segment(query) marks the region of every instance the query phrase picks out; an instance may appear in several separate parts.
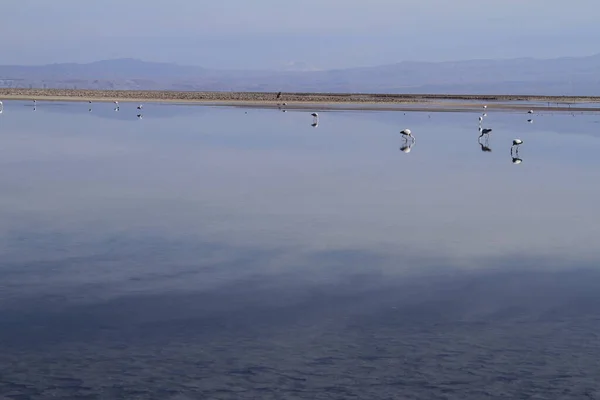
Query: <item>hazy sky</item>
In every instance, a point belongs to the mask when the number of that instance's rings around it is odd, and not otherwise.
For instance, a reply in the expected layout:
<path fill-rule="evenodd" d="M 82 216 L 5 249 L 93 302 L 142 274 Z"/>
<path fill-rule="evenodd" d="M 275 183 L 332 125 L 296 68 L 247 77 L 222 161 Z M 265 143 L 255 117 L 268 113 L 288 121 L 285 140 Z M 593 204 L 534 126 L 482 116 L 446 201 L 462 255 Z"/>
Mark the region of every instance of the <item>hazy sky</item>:
<path fill-rule="evenodd" d="M 600 35 L 600 3 L 596 0 L 578 0 L 572 4 L 554 0 L 508 0 L 496 1 L 474 0 L 306 0 L 299 1 L 279 0 L 125 0 L 84 1 L 80 0 L 2 0 L 0 16 L 0 35 L 2 42 L 1 64 L 34 64 L 60 62 L 86 62 L 111 58 L 129 57 L 221 68 L 280 68 L 299 62 L 318 69 L 351 66 L 366 66 L 410 60 L 450 60 L 474 58 L 548 57 L 588 55 L 598 52 L 597 39 Z"/>

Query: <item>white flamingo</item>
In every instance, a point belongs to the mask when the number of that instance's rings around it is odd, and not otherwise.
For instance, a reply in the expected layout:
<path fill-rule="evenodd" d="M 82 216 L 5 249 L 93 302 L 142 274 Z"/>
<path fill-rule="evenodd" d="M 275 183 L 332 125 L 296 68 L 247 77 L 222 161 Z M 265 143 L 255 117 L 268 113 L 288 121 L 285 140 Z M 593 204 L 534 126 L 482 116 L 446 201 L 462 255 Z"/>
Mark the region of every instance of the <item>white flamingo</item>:
<path fill-rule="evenodd" d="M 310 115 L 313 117 L 313 121 L 312 126 L 317 128 L 319 120 L 318 119 L 319 116 L 318 113 L 314 112 Z"/>
<path fill-rule="evenodd" d="M 415 138 L 412 135 L 412 133 L 410 129 L 405 129 L 399 132 L 404 136 L 407 137 Z"/>
<path fill-rule="evenodd" d="M 400 133 L 403 137 L 405 142 L 403 146 L 399 148 L 401 151 L 405 153 L 409 153 L 411 151 L 412 147 L 415 143 L 415 139 L 410 129 L 405 129 L 401 131 L 400 132 Z M 410 144 L 409 142 L 409 138 L 411 139 Z"/>
<path fill-rule="evenodd" d="M 522 160 L 519 156 L 519 146 L 524 142 L 520 139 L 514 139 L 512 144 L 511 151 L 512 163 L 515 164 L 519 164 L 523 161 Z M 514 149 L 514 154 L 513 152 Z"/>

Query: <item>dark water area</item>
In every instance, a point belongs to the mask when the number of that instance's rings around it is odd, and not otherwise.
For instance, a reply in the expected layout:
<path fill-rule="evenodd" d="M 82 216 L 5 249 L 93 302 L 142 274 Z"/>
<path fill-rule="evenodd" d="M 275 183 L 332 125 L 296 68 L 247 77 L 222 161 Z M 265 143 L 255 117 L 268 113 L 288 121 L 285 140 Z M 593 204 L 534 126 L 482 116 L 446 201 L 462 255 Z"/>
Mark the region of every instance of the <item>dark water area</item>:
<path fill-rule="evenodd" d="M 135 104 L 121 103 L 118 113 L 108 104 L 53 103 L 5 102 L 0 125 L 0 399 L 587 399 L 600 398 L 600 213 L 600 114 L 488 112 L 481 127 L 494 129 L 490 135 L 479 136 L 477 113 L 377 112 L 320 111 L 316 128 L 310 112 L 157 104 L 144 105 L 142 120 Z M 410 127 L 414 141 L 398 132 Z M 510 148 L 517 137 L 524 143 Z"/>

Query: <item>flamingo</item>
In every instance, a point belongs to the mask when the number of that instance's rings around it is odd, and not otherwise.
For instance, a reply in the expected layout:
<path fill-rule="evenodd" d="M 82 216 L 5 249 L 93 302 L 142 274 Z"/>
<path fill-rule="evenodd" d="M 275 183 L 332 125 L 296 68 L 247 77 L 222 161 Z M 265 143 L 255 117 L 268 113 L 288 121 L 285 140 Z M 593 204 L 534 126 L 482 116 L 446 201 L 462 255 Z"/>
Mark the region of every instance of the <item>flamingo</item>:
<path fill-rule="evenodd" d="M 404 145 L 400 148 L 401 151 L 405 153 L 409 153 L 410 152 L 412 147 L 415 143 L 415 139 L 410 129 L 405 129 L 401 131 L 400 130 L 400 134 L 403 136 L 405 143 L 404 141 Z M 409 144 L 408 138 L 410 137 L 411 141 Z"/>
<path fill-rule="evenodd" d="M 512 144 L 511 151 L 511 155 L 513 164 L 520 164 L 523 160 L 519 158 L 519 146 L 524 142 L 520 139 L 514 139 Z M 514 149 L 514 153 L 513 155 L 513 151 Z"/>
<path fill-rule="evenodd" d="M 318 126 L 318 113 L 314 112 L 310 115 L 313 116 L 313 122 L 312 126 L 314 127 Z"/>

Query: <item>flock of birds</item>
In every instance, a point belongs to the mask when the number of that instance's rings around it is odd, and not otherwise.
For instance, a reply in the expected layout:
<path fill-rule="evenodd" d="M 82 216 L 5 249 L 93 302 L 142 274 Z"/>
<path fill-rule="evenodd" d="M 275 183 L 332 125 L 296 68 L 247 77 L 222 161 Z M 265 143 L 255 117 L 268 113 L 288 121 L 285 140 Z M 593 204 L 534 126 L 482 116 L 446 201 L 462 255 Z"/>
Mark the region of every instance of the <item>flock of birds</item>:
<path fill-rule="evenodd" d="M 489 137 L 492 132 L 492 128 L 483 128 L 482 125 L 487 114 L 486 112 L 487 106 L 483 106 L 484 112 L 478 118 L 479 123 L 478 130 L 479 134 L 478 141 L 481 147 L 481 150 L 485 152 L 490 152 L 492 151 L 489 145 Z M 416 142 L 411 130 L 407 128 L 400 131 L 404 141 L 400 149 L 403 153 L 409 153 Z M 517 138 L 512 141 L 512 145 L 510 150 L 513 164 L 519 164 L 523 161 L 519 156 L 519 147 L 523 144 L 523 140 Z M 310 114 L 313 118 L 311 125 L 313 127 L 318 127 L 319 121 L 319 115 L 316 111 Z M 142 109 L 143 111 L 143 105 L 141 104 L 137 106 L 138 113 L 136 118 L 143 119 Z M 119 101 L 114 100 L 114 111 L 116 112 L 120 111 Z M 2 101 L 0 101 L 0 114 L 4 112 L 4 107 Z M 37 106 L 37 102 L 34 98 L 33 103 L 33 110 L 35 111 Z M 89 99 L 89 112 L 92 112 L 92 101 Z M 534 114 L 533 109 L 526 112 L 530 115 Z M 277 99 L 281 99 L 281 91 L 277 95 Z M 533 119 L 527 119 L 527 123 L 533 123 Z M 283 107 L 288 104 L 283 103 Z"/>
<path fill-rule="evenodd" d="M 493 128 L 483 128 L 482 125 L 485 117 L 487 117 L 487 113 L 485 111 L 487 108 L 486 104 L 483 106 L 484 112 L 479 118 L 479 124 L 478 129 L 479 133 L 478 142 L 481 146 L 481 150 L 485 152 L 490 152 L 492 151 L 489 145 L 489 138 Z M 513 139 L 511 149 L 510 148 L 511 153 L 512 163 L 515 164 L 519 164 L 523 161 L 519 156 L 519 147 L 524 141 L 518 138 L 517 139 Z M 533 110 L 529 110 L 527 114 L 531 115 L 535 112 Z M 530 118 L 526 121 L 529 123 L 533 123 L 533 119 Z"/>
<path fill-rule="evenodd" d="M 138 112 L 137 117 L 138 119 L 142 119 L 143 117 L 142 111 L 144 106 L 140 103 L 137 107 Z M 120 111 L 120 107 L 119 102 L 115 100 L 113 103 L 114 103 L 114 111 L 116 112 Z M 32 100 L 33 106 L 33 111 L 37 111 L 37 101 L 38 100 L 34 99 Z M 2 114 L 4 110 L 3 102 L 1 100 L 0 102 L 0 114 Z M 89 106 L 88 111 L 92 113 L 92 102 L 90 99 L 88 102 Z"/>
<path fill-rule="evenodd" d="M 486 111 L 488 106 L 484 105 L 483 107 L 484 111 L 478 118 L 479 123 L 478 128 L 479 135 L 478 142 L 480 144 L 482 152 L 490 152 L 492 151 L 489 145 L 489 139 L 492 132 L 492 128 L 483 128 L 482 125 L 487 114 Z M 410 129 L 405 129 L 400 132 L 404 140 L 400 150 L 405 153 L 409 153 L 415 143 L 415 138 Z M 510 151 L 513 164 L 519 164 L 523 161 L 519 156 L 519 148 L 523 143 L 522 139 L 517 138 L 512 140 L 512 145 Z M 535 112 L 530 109 L 527 113 L 531 115 Z M 532 123 L 534 119 L 528 119 L 527 122 Z"/>

